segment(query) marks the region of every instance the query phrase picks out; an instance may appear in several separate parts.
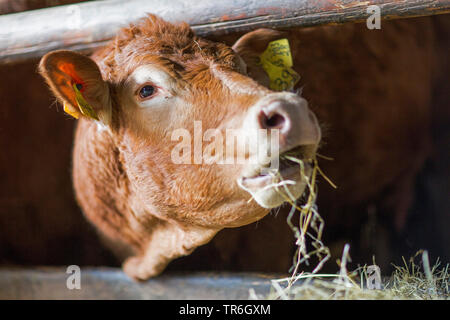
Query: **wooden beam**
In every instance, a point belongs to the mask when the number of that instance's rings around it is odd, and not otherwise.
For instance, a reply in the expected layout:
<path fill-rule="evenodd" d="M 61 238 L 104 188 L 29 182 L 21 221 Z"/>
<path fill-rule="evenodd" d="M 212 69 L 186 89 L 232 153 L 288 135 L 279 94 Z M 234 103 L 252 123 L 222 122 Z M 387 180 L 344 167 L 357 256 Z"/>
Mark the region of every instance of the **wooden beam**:
<path fill-rule="evenodd" d="M 10 63 L 41 56 L 47 52 L 58 49 L 79 50 L 89 50 L 103 45 L 112 38 L 118 29 L 142 17 L 147 13 L 154 13 L 172 22 L 185 21 L 191 25 L 197 34 L 204 36 L 215 36 L 242 31 L 247 31 L 262 27 L 277 28 L 303 27 L 364 21 L 369 15 L 366 10 L 369 5 L 379 5 L 383 19 L 390 19 L 450 13 L 450 0 L 373 0 L 365 1 L 343 0 L 234 0 L 217 2 L 208 0 L 131 0 L 127 1 L 117 0 L 84 2 L 80 4 L 56 7 L 0 16 L 0 63 Z"/>

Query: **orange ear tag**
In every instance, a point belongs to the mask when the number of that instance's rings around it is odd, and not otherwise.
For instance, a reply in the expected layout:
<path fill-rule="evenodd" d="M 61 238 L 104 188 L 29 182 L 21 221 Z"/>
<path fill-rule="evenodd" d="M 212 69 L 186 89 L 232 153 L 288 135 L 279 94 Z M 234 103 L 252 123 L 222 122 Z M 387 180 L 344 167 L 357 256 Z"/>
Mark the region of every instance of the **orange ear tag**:
<path fill-rule="evenodd" d="M 75 98 L 78 106 L 82 114 L 90 118 L 97 120 L 99 120 L 99 119 L 95 111 L 91 105 L 85 100 L 82 94 L 79 90 L 76 83 L 73 83 L 73 88 L 75 92 Z M 70 114 L 72 113 L 66 112 Z"/>

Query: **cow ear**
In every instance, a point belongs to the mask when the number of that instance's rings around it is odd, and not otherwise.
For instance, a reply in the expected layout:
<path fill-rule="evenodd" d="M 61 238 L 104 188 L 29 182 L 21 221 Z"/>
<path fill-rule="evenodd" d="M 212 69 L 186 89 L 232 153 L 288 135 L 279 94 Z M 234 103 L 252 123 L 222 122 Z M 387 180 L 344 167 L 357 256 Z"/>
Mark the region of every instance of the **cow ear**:
<path fill-rule="evenodd" d="M 252 78 L 262 85 L 269 87 L 270 80 L 267 74 L 262 67 L 260 61 L 260 55 L 264 52 L 271 41 L 272 41 L 287 37 L 287 32 L 284 32 L 271 29 L 258 29 L 248 33 L 239 38 L 233 46 L 233 50 L 243 59 L 247 66 L 247 75 Z"/>
<path fill-rule="evenodd" d="M 101 73 L 96 63 L 88 57 L 78 53 L 70 51 L 61 50 L 48 53 L 41 60 L 39 66 L 39 71 L 46 80 L 55 96 L 64 104 L 64 110 L 69 114 L 76 118 L 85 117 L 100 121 L 105 125 L 109 125 L 111 121 L 111 99 L 109 85 L 102 78 Z"/>

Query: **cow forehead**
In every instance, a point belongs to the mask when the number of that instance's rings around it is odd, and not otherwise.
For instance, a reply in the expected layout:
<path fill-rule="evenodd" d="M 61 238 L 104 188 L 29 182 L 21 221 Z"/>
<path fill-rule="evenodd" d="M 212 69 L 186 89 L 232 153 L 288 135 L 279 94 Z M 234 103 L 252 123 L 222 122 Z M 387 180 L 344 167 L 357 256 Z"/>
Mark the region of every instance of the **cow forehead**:
<path fill-rule="evenodd" d="M 196 87 L 201 91 L 205 89 L 225 89 L 238 94 L 251 94 L 257 91 L 257 86 L 252 80 L 240 74 L 245 70 L 245 62 L 228 46 L 219 42 L 215 42 L 196 37 L 193 32 L 187 24 L 174 24 L 168 23 L 154 16 L 150 15 L 138 23 L 122 29 L 112 41 L 95 55 L 95 59 L 98 63 L 104 78 L 109 80 L 113 83 L 121 84 L 130 80 L 140 83 L 150 80 L 160 80 L 165 83 L 172 79 L 179 83 L 184 82 L 183 86 L 187 84 Z M 152 69 L 147 67 L 152 65 Z"/>

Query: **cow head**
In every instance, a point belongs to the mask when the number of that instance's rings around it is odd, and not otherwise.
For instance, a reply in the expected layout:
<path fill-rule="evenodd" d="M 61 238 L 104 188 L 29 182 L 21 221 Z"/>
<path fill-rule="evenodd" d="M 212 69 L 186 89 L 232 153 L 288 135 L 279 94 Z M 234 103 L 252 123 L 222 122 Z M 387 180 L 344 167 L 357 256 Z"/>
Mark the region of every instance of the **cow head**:
<path fill-rule="evenodd" d="M 261 159 L 259 151 L 269 149 L 272 136 L 276 133 L 280 154 L 294 149 L 300 159 L 312 159 L 321 137 L 319 126 L 305 99 L 291 92 L 274 92 L 267 88 L 268 78 L 257 59 L 271 41 L 284 37 L 280 32 L 262 29 L 246 34 L 232 47 L 196 37 L 187 24 L 173 25 L 151 15 L 136 24 L 121 30 L 114 40 L 91 58 L 71 51 L 56 51 L 48 54 L 41 60 L 40 69 L 54 93 L 65 105 L 66 110 L 74 116 L 97 122 L 101 134 L 111 135 L 121 154 L 122 166 L 129 180 L 129 185 L 139 204 L 133 208 L 137 216 L 154 215 L 161 218 L 207 227 L 218 228 L 240 226 L 260 219 L 272 208 L 281 205 L 284 199 L 273 186 L 274 178 L 265 171 L 272 159 L 269 152 Z M 281 162 L 279 169 L 281 176 L 296 183 L 288 185 L 289 192 L 297 199 L 303 192 L 305 185 L 297 164 Z M 246 147 L 243 157 L 246 161 L 239 161 L 234 150 L 231 157 L 236 161 L 229 161 L 227 129 L 240 132 L 234 140 L 235 149 L 245 141 L 251 146 L 258 145 L 258 153 Z M 254 134 L 255 130 L 269 131 L 266 139 Z M 306 161 L 306 175 L 312 170 Z"/>

